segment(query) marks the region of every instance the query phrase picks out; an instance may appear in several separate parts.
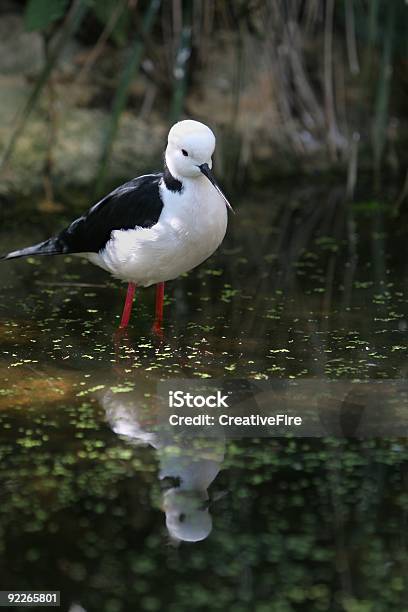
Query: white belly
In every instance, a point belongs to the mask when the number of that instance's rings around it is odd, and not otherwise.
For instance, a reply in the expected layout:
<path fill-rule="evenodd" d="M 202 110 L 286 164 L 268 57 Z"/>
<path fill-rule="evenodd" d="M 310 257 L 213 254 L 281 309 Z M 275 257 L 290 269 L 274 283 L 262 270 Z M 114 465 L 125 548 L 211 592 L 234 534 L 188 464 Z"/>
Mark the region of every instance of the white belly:
<path fill-rule="evenodd" d="M 213 254 L 223 240 L 227 225 L 227 211 L 224 201 L 205 177 L 185 181 L 182 193 L 168 191 L 162 187 L 163 209 L 158 223 L 150 229 L 138 228 L 130 230 L 115 230 L 104 250 L 97 254 L 93 253 L 86 254 L 90 261 L 108 271 L 115 277 L 128 282 L 134 282 L 140 286 L 147 286 L 160 282 L 171 280 L 197 266 Z"/>

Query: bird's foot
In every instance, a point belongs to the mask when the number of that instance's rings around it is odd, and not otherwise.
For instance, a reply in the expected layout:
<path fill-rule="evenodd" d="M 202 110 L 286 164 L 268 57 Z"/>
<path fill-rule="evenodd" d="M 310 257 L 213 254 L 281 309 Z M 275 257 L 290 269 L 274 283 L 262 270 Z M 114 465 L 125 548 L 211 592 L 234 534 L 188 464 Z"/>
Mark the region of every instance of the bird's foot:
<path fill-rule="evenodd" d="M 129 366 L 129 357 L 126 357 L 126 351 L 130 345 L 130 341 L 127 329 L 120 326 L 113 334 L 113 342 L 115 357 L 115 361 L 114 370 L 119 374 L 123 374 L 124 370 Z"/>
<path fill-rule="evenodd" d="M 152 333 L 161 340 L 165 339 L 164 338 L 164 334 L 162 322 L 162 319 L 155 319 L 154 323 L 152 327 Z"/>

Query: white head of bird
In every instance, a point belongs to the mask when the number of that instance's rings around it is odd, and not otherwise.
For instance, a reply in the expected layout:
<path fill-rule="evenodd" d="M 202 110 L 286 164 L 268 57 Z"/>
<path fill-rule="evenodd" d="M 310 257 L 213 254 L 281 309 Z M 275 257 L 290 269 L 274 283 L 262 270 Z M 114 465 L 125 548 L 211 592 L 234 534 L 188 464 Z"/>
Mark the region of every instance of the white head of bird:
<path fill-rule="evenodd" d="M 166 165 L 173 176 L 182 180 L 184 178 L 195 178 L 201 176 L 200 166 L 206 163 L 211 170 L 212 164 L 212 157 L 215 147 L 216 139 L 211 129 L 202 123 L 192 120 L 185 120 L 177 123 L 170 129 L 168 137 L 168 143 L 166 151 Z"/>
<path fill-rule="evenodd" d="M 196 179 L 200 178 L 204 175 L 212 184 L 224 200 L 229 209 L 233 210 L 211 171 L 212 167 L 212 158 L 215 148 L 216 140 L 214 134 L 210 128 L 203 123 L 193 120 L 184 120 L 175 124 L 170 130 L 168 136 L 168 143 L 165 155 L 166 166 L 173 177 L 183 182 L 183 179 Z"/>

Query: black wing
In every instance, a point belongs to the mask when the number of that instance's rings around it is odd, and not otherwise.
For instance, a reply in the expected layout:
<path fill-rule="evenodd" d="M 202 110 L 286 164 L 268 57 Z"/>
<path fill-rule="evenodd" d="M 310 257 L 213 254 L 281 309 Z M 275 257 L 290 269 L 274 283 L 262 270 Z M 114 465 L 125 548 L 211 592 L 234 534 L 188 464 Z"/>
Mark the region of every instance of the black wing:
<path fill-rule="evenodd" d="M 160 196 L 159 185 L 163 175 L 159 173 L 135 178 L 119 187 L 106 196 L 96 204 L 84 215 L 74 221 L 56 236 L 34 246 L 10 253 L 4 259 L 8 259 L 30 255 L 44 255 L 92 252 L 99 252 L 110 239 L 112 231 L 123 229 L 132 229 L 136 227 L 149 228 L 156 224 L 162 211 L 163 203 Z"/>

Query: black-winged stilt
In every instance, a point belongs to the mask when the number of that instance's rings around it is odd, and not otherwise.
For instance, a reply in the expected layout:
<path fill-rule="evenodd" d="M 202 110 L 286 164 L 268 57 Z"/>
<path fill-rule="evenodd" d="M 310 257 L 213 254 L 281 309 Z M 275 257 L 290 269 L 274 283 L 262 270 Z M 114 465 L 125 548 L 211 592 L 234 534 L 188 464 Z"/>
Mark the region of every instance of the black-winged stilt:
<path fill-rule="evenodd" d="M 173 541 L 199 542 L 207 538 L 212 529 L 211 505 L 219 496 L 212 495 L 208 490 L 220 471 L 224 459 L 225 449 L 225 437 L 221 427 L 212 428 L 211 436 L 207 438 L 204 428 L 200 435 L 189 436 L 177 431 L 168 421 L 169 417 L 168 408 L 152 391 L 149 411 L 144 411 L 146 383 L 142 378 L 135 391 L 128 393 L 115 393 L 110 390 L 98 391 L 96 395 L 105 411 L 107 421 L 115 434 L 132 446 L 149 445 L 154 449 L 159 467 L 158 477 L 161 483 L 162 497 L 161 507 L 166 516 L 166 526 Z"/>
<path fill-rule="evenodd" d="M 232 208 L 218 185 L 211 171 L 216 139 L 212 131 L 204 124 L 191 120 L 184 120 L 175 124 L 169 132 L 163 172 L 141 176 L 120 186 L 97 203 L 85 214 L 74 221 L 57 235 L 38 244 L 6 254 L 2 259 L 9 259 L 37 255 L 76 254 L 81 255 L 110 273 L 115 277 L 128 283 L 128 289 L 120 326 L 124 329 L 129 323 L 136 286 L 147 287 L 156 283 L 156 329 L 160 329 L 163 315 L 164 282 L 175 278 L 202 263 L 218 248 L 224 237 L 227 225 L 227 207 Z"/>

